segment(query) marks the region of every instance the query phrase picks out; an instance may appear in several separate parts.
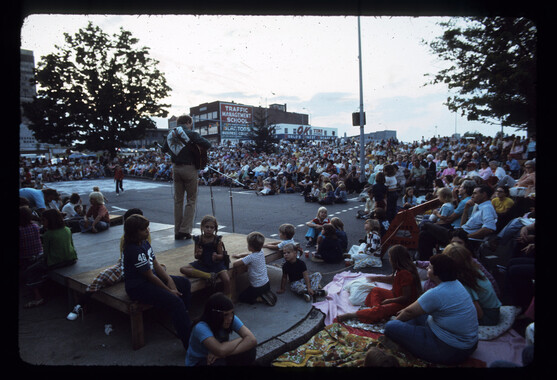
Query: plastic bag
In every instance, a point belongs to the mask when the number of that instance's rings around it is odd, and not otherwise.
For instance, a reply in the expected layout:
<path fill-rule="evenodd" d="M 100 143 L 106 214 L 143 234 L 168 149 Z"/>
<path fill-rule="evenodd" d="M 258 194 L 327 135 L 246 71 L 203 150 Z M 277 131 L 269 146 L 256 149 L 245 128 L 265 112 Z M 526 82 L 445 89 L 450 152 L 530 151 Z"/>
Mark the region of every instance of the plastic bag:
<path fill-rule="evenodd" d="M 345 288 L 349 293 L 349 300 L 352 305 L 357 306 L 362 306 L 367 296 L 372 289 L 378 285 L 374 282 L 370 282 L 365 278 L 360 278 L 355 280 L 348 284 Z"/>

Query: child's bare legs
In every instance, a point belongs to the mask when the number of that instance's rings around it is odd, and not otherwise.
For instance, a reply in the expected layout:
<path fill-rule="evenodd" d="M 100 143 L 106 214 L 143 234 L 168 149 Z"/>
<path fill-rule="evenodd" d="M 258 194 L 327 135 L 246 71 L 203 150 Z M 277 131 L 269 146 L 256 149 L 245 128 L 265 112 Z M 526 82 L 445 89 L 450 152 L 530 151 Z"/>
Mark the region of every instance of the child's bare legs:
<path fill-rule="evenodd" d="M 230 278 L 227 271 L 226 270 L 222 271 L 218 274 L 218 275 L 221 280 L 223 284 L 223 293 L 230 298 L 231 298 L 231 287 Z"/>
<path fill-rule="evenodd" d="M 185 266 L 180 268 L 180 272 L 188 277 L 191 277 L 208 279 L 212 278 L 210 273 L 199 270 L 189 264 Z"/>

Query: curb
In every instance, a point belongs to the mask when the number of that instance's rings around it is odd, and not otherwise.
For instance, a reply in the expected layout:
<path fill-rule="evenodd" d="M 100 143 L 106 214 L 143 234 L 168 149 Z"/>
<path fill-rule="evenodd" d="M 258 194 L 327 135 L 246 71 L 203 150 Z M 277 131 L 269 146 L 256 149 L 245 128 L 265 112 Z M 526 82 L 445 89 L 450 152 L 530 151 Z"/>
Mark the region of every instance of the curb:
<path fill-rule="evenodd" d="M 310 311 L 302 321 L 287 331 L 256 346 L 256 355 L 255 366 L 270 366 L 271 362 L 280 355 L 297 347 L 303 344 L 324 327 L 324 323 L 325 315 L 320 311 L 313 306 Z"/>

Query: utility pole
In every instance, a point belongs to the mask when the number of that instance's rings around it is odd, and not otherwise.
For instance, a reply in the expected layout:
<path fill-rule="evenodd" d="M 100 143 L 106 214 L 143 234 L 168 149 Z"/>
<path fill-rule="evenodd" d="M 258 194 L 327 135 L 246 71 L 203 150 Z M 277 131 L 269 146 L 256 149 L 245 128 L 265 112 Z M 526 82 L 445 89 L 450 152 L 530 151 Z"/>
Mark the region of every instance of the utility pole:
<path fill-rule="evenodd" d="M 365 174 L 365 154 L 364 131 L 364 120 L 363 97 L 362 69 L 361 37 L 360 34 L 360 17 L 358 14 L 358 34 L 359 56 L 359 78 L 360 100 L 360 118 L 359 116 L 360 125 L 360 182 L 363 183 L 366 181 Z"/>

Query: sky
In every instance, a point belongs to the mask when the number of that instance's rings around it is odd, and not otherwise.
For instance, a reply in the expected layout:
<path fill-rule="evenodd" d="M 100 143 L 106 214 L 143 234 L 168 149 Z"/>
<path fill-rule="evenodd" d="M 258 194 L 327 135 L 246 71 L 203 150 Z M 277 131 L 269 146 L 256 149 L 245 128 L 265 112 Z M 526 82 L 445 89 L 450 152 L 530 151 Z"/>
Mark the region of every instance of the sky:
<path fill-rule="evenodd" d="M 358 21 L 357 16 L 324 16 L 126 15 L 57 15 L 42 14 L 25 17 L 21 31 L 21 48 L 34 51 L 35 63 L 64 44 L 63 33 L 75 34 L 90 21 L 110 35 L 118 34 L 121 27 L 140 40 L 138 46 L 147 46 L 171 88 L 170 97 L 161 101 L 170 105 L 169 116 L 188 114 L 190 107 L 217 100 L 257 106 L 267 106 L 274 103 L 287 104 L 287 111 L 308 114 L 311 126 L 338 128 L 338 136 L 360 136 L 360 126 L 352 126 L 351 113 L 360 111 L 360 91 Z M 426 44 L 442 34 L 443 28 L 437 23 L 449 19 L 440 17 L 389 17 L 361 16 L 360 21 L 360 34 L 362 57 L 363 108 L 366 113 L 365 133 L 394 129 L 399 140 L 409 142 L 452 134 L 478 131 L 491 137 L 501 130 L 500 126 L 471 122 L 449 110 L 443 104 L 452 94 L 444 84 L 424 85 L 431 80 L 425 74 L 433 75 L 449 65 L 432 54 Z M 154 118 L 158 128 L 167 128 L 166 119 Z M 526 135 L 511 128 L 504 128 L 506 134 Z"/>

